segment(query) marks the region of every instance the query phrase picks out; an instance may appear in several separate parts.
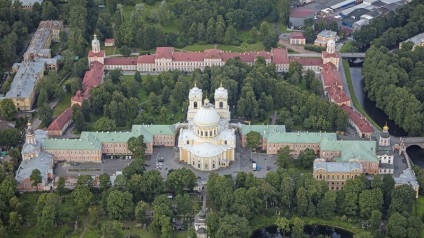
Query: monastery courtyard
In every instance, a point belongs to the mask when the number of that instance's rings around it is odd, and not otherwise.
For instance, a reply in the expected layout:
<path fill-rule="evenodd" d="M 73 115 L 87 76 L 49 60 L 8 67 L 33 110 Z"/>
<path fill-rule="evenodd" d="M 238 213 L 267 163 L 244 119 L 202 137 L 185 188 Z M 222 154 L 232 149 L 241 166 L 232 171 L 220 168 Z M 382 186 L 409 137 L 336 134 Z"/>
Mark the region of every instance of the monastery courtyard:
<path fill-rule="evenodd" d="M 252 162 L 250 159 L 250 149 L 241 147 L 241 135 L 236 135 L 237 143 L 235 156 L 236 158 L 229 167 L 223 168 L 213 171 L 221 175 L 225 175 L 230 174 L 235 176 L 239 171 L 249 172 L 253 172 L 256 177 L 263 178 L 265 177 L 267 172 L 277 170 L 277 166 L 275 163 L 277 156 L 275 155 L 268 155 L 260 153 L 252 153 L 252 160 L 257 162 L 261 169 L 260 171 L 252 171 Z M 172 169 L 186 168 L 191 170 L 202 180 L 207 180 L 211 171 L 203 171 L 197 170 L 185 163 L 179 161 L 178 154 L 178 148 L 160 147 L 155 147 L 152 156 L 146 156 L 145 164 L 148 165 L 145 170 L 156 170 L 160 171 L 163 178 L 166 178 L 169 170 Z M 81 163 L 73 167 L 70 163 L 61 163 L 56 166 L 53 173 L 57 176 L 68 176 L 75 177 L 79 175 L 99 175 L 105 173 L 112 175 L 116 174 L 116 171 L 121 171 L 132 161 L 128 159 L 103 159 L 103 163 Z M 161 163 L 161 168 L 157 168 L 157 163 Z M 164 162 L 159 162 L 157 161 L 163 157 Z M 270 166 L 270 170 L 267 170 L 267 166 Z"/>

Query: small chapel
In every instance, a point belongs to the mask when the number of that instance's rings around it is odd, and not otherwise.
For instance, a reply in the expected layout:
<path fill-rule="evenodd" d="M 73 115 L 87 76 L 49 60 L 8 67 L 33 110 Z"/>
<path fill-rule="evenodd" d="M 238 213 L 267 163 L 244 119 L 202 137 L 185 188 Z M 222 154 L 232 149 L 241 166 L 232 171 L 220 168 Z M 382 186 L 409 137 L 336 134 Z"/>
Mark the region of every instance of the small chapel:
<path fill-rule="evenodd" d="M 231 116 L 228 103 L 228 91 L 222 85 L 214 91 L 214 104 L 211 103 L 207 97 L 203 100 L 203 92 L 196 85 L 189 91 L 189 104 L 187 114 L 187 123 L 184 127 L 180 129 L 178 142 L 180 161 L 189 164 L 195 169 L 203 171 L 210 171 L 229 166 L 231 161 L 235 160 L 235 150 L 236 144 L 235 129 L 230 127 L 230 120 Z"/>

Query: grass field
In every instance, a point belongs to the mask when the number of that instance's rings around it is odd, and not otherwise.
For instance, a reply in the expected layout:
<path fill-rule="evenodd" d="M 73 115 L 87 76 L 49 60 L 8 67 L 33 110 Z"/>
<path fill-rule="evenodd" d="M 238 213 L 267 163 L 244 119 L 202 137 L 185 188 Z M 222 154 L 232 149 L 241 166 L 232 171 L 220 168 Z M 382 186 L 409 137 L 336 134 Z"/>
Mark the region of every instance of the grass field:
<path fill-rule="evenodd" d="M 354 106 L 362 115 L 366 117 L 369 122 L 370 122 L 377 128 L 381 131 L 382 129 L 365 111 L 360 104 L 355 94 L 354 90 L 351 76 L 349 68 L 349 65 L 347 60 L 343 60 L 343 65 L 345 73 L 346 78 L 348 85 L 352 101 L 352 102 Z"/>
<path fill-rule="evenodd" d="M 109 56 L 107 55 L 119 54 L 119 49 L 115 47 L 108 47 L 102 46 L 101 49 L 106 51 L 106 55 Z"/>
<path fill-rule="evenodd" d="M 64 111 L 71 106 L 71 99 L 72 95 L 70 93 L 66 93 L 64 97 L 60 100 L 54 109 L 53 113 L 54 117 L 58 116 L 59 115 Z"/>

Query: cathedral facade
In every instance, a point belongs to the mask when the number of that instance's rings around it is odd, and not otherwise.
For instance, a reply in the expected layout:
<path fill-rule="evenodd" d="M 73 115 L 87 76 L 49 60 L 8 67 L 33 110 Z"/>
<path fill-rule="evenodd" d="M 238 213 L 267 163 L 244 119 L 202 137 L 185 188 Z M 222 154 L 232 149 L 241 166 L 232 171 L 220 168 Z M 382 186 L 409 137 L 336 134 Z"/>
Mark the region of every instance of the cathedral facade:
<path fill-rule="evenodd" d="M 234 153 L 236 144 L 235 129 L 231 128 L 229 122 L 231 118 L 228 103 L 228 91 L 221 86 L 215 90 L 215 105 L 211 104 L 208 98 L 203 100 L 203 91 L 195 86 L 189 91 L 189 103 L 187 115 L 187 123 L 184 127 L 180 129 L 178 142 L 180 161 L 189 164 L 195 169 L 205 171 L 210 171 L 229 166 L 231 161 L 235 159 Z"/>

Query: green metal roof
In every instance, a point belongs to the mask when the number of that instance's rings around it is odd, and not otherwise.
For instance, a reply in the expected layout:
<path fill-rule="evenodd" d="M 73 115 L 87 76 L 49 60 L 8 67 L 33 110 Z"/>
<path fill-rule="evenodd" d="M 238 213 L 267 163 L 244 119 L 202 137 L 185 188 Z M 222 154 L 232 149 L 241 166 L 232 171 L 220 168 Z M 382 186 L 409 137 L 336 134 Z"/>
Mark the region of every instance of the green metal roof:
<path fill-rule="evenodd" d="M 153 143 L 153 135 L 174 135 L 174 125 L 133 125 L 132 130 L 130 131 L 97 132 L 93 132 L 85 131 L 81 133 L 80 139 L 45 139 L 43 147 L 46 150 L 60 150 L 73 149 L 86 150 L 101 149 L 101 144 L 106 142 L 125 143 L 132 137 L 137 137 L 143 134 L 145 143 Z"/>
<path fill-rule="evenodd" d="M 173 125 L 133 125 L 132 130 L 133 131 L 145 131 L 153 135 L 174 135 L 175 133 L 175 126 Z"/>
<path fill-rule="evenodd" d="M 376 154 L 376 147 L 377 145 L 375 141 L 364 141 L 344 140 L 346 141 L 339 140 L 335 141 L 323 140 L 320 145 L 320 149 L 322 152 L 329 151 L 341 151 L 341 156 L 334 159 L 338 162 L 347 162 L 353 159 L 372 162 L 377 162 L 379 161 Z"/>
<path fill-rule="evenodd" d="M 273 132 L 286 132 L 286 130 L 285 125 L 242 125 L 242 135 L 245 135 L 252 131 L 254 131 L 258 132 L 263 136 L 265 132 L 265 134 Z"/>
<path fill-rule="evenodd" d="M 78 150 L 100 150 L 101 148 L 101 144 L 97 141 L 93 140 L 73 139 L 45 139 L 43 143 L 43 149 L 46 150 L 67 150 L 71 149 Z"/>
<path fill-rule="evenodd" d="M 333 141 L 337 140 L 337 137 L 335 133 L 331 133 L 309 132 L 295 132 L 281 133 L 277 133 L 273 132 L 275 133 L 269 133 L 264 136 L 267 138 L 267 143 L 320 143 L 322 140 L 327 139 Z"/>

